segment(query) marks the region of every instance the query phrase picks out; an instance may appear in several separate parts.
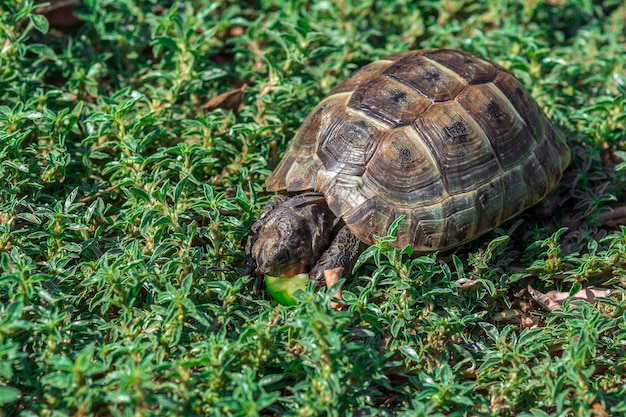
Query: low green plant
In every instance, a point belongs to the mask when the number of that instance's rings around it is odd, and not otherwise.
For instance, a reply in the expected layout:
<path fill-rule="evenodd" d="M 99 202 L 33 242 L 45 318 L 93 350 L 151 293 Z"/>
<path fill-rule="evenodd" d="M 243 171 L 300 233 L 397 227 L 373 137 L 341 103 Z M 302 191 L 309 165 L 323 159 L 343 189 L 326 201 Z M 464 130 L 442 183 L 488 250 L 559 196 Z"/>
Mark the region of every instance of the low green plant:
<path fill-rule="evenodd" d="M 0 416 L 278 415 L 527 416 L 597 416 L 626 414 L 625 228 L 619 225 L 624 203 L 626 11 L 622 2 L 576 0 L 568 2 L 374 1 L 329 1 L 192 2 L 87 0 L 41 4 L 22 0 L 0 4 Z M 306 115 L 333 86 L 360 66 L 396 51 L 434 47 L 462 48 L 509 67 L 567 135 L 574 159 L 556 192 L 561 204 L 553 217 L 543 219 L 527 213 L 453 252 L 421 255 L 392 248 L 393 230 L 364 252 L 353 277 L 328 290 L 296 292 L 297 305 L 279 306 L 254 278 L 244 275 L 244 246 L 250 227 L 269 197 L 262 184 Z M 592 303 L 566 299 L 561 310 L 545 311 L 529 294 L 529 285 L 539 291 L 576 292 L 594 285 L 612 290 Z M 337 288 L 342 287 L 341 310 L 330 307 Z M 47 12 L 64 4 L 60 19 Z"/>

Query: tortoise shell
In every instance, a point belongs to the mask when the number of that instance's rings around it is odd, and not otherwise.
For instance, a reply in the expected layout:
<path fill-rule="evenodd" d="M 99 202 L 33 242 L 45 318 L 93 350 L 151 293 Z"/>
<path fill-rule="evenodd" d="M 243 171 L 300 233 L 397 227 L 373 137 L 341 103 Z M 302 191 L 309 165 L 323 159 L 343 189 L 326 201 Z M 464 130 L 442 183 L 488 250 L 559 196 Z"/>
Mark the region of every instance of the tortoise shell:
<path fill-rule="evenodd" d="M 394 244 L 398 249 L 410 244 L 417 253 L 452 248 L 487 232 L 541 200 L 558 182 L 570 159 L 570 153 L 563 134 L 553 126 L 536 102 L 507 69 L 464 51 L 439 49 L 413 51 L 395 54 L 365 66 L 334 88 L 307 117 L 275 171 L 267 178 L 267 190 L 279 192 L 316 191 L 322 193 L 333 213 L 344 220 L 354 234 L 365 243 L 372 244 L 376 235 L 384 237 L 393 221 L 403 215 Z"/>

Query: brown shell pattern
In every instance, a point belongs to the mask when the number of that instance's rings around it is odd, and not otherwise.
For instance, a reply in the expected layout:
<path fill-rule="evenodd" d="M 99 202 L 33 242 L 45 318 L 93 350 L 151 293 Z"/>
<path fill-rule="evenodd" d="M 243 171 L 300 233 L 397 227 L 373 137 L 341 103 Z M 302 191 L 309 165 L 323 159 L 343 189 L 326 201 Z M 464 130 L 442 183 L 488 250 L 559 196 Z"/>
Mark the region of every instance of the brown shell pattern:
<path fill-rule="evenodd" d="M 557 184 L 570 159 L 570 153 L 562 133 L 554 128 L 544 113 L 520 83 L 504 68 L 466 52 L 440 49 L 405 52 L 389 56 L 364 67 L 333 89 L 306 119 L 279 165 L 266 181 L 268 191 L 291 192 L 313 190 L 323 193 L 331 210 L 345 221 L 355 235 L 368 244 L 373 243 L 375 235 L 384 236 L 394 220 L 403 215 L 395 244 L 399 249 L 411 244 L 416 252 L 443 250 L 459 245 L 491 230 L 539 201 Z"/>

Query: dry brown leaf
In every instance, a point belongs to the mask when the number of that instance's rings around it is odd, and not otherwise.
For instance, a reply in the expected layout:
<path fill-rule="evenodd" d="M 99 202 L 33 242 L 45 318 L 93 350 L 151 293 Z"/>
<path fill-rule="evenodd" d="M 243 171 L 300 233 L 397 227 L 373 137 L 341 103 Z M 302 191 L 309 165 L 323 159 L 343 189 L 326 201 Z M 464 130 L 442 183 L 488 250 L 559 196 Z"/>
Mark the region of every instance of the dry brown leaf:
<path fill-rule="evenodd" d="M 240 36 L 244 34 L 246 30 L 245 27 L 241 26 L 233 26 L 229 28 L 227 33 L 230 38 L 232 38 Z"/>
<path fill-rule="evenodd" d="M 528 285 L 527 289 L 532 298 L 542 307 L 550 311 L 561 309 L 564 301 L 569 297 L 569 293 L 565 292 L 551 291 L 545 294 L 544 294 Z M 612 291 L 609 289 L 597 287 L 588 287 L 581 290 L 573 296 L 572 295 L 571 300 L 580 300 L 594 304 L 597 297 L 607 297 Z"/>
<path fill-rule="evenodd" d="M 524 312 L 518 309 L 510 309 L 508 310 L 500 311 L 493 316 L 493 321 L 504 321 L 508 322 L 512 321 L 519 322 L 524 315 Z"/>
<path fill-rule="evenodd" d="M 202 106 L 202 110 L 209 111 L 219 108 L 227 110 L 232 110 L 233 112 L 237 112 L 243 100 L 243 93 L 248 84 L 244 83 L 241 87 L 221 94 L 212 98 L 206 103 Z"/>
<path fill-rule="evenodd" d="M 326 283 L 327 288 L 330 288 L 338 282 L 341 278 L 343 274 L 344 268 L 342 267 L 338 267 L 328 270 L 324 270 L 324 276 Z M 337 310 L 341 310 L 343 306 L 341 303 L 335 301 L 331 301 L 331 308 Z M 335 298 L 342 301 L 342 294 L 340 288 L 333 296 Z"/>
<path fill-rule="evenodd" d="M 509 310 L 500 311 L 493 315 L 492 319 L 496 322 L 519 324 L 523 328 L 532 328 L 536 327 L 540 323 L 537 317 L 527 314 L 523 310 L 519 309 L 507 309 Z"/>
<path fill-rule="evenodd" d="M 604 408 L 601 403 L 597 402 L 596 402 L 592 404 L 592 408 L 597 412 L 599 416 L 603 417 L 607 417 L 610 415 L 609 414 Z"/>
<path fill-rule="evenodd" d="M 626 206 L 623 205 L 619 206 L 609 207 L 612 209 L 609 211 L 604 211 L 598 214 L 596 221 L 600 224 L 604 226 L 611 227 L 616 227 L 620 225 L 626 224 Z"/>
<path fill-rule="evenodd" d="M 75 26 L 82 23 L 83 21 L 75 16 L 73 12 L 74 7 L 80 4 L 80 0 L 49 0 L 50 4 L 36 9 L 35 12 L 44 15 L 48 21 L 51 28 L 61 29 Z"/>

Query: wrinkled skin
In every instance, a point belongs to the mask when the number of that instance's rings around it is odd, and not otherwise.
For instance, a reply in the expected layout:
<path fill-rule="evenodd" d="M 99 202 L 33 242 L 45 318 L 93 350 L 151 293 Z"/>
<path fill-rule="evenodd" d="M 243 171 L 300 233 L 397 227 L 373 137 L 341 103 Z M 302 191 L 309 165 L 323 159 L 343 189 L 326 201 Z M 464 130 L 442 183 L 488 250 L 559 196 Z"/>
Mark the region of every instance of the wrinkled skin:
<path fill-rule="evenodd" d="M 316 252 L 313 248 L 313 238 L 311 232 L 302 221 L 290 211 L 280 207 L 269 216 L 267 222 L 261 230 L 261 234 L 268 237 L 259 241 L 254 247 L 253 253 L 257 263 L 257 271 L 264 274 L 275 276 L 282 274 L 290 275 L 299 273 L 312 266 L 306 261 L 315 258 Z"/>
<path fill-rule="evenodd" d="M 315 193 L 303 193 L 290 198 L 280 195 L 275 196 L 266 206 L 252 227 L 251 234 L 246 248 L 247 256 L 247 264 L 246 273 L 251 274 L 277 276 L 282 275 L 290 277 L 303 272 L 307 272 L 317 288 L 324 284 L 323 270 L 341 267 L 350 272 L 362 248 L 361 243 L 349 230 L 329 209 L 322 195 Z"/>

